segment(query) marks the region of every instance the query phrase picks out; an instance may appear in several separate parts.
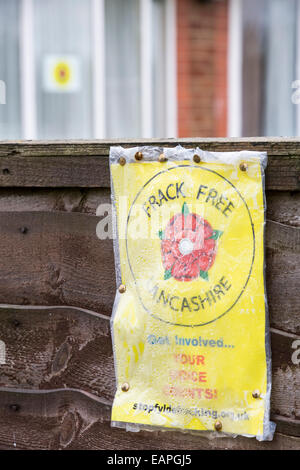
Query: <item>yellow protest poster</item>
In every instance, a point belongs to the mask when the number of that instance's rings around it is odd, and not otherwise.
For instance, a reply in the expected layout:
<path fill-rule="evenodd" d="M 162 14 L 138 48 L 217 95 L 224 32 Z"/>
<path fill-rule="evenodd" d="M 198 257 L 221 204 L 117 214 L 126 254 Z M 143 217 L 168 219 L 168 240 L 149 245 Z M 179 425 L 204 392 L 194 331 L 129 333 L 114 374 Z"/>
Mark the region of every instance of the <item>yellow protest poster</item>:
<path fill-rule="evenodd" d="M 260 440 L 272 438 L 274 425 L 269 421 L 270 397 L 270 357 L 267 308 L 264 275 L 264 228 L 265 224 L 264 173 L 266 154 L 255 152 L 214 153 L 179 147 L 165 149 L 153 147 L 130 148 L 112 147 L 110 155 L 117 290 L 112 321 L 112 331 L 117 387 L 112 412 L 112 424 L 132 429 L 176 429 L 236 435 L 255 436 Z"/>

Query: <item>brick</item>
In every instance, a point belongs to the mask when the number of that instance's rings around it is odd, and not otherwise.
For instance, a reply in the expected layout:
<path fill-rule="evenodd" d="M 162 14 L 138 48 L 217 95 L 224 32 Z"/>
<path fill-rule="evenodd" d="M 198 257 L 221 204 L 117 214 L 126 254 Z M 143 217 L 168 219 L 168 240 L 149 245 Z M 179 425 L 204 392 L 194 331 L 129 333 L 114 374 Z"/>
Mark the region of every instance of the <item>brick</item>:
<path fill-rule="evenodd" d="M 227 0 L 203 3 L 198 0 L 177 0 L 177 28 L 178 80 L 178 125 L 180 137 L 209 136 L 226 136 L 227 120 L 227 52 L 228 4 Z"/>

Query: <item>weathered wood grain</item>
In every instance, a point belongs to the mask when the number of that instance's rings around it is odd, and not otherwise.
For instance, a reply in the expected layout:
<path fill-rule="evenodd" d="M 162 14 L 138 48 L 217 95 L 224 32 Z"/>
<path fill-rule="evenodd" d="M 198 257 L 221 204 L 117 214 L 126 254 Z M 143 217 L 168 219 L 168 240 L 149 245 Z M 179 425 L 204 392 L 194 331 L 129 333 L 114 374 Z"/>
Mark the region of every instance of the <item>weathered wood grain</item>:
<path fill-rule="evenodd" d="M 291 252 L 296 255 L 300 253 L 300 232 L 299 228 L 292 227 L 284 224 L 272 221 L 267 221 L 266 245 L 268 249 L 278 252 L 284 253 L 287 252 Z"/>
<path fill-rule="evenodd" d="M 189 148 L 199 146 L 205 150 L 218 151 L 234 151 L 243 150 L 266 151 L 273 155 L 300 155 L 299 137 L 248 137 L 244 138 L 193 138 L 141 139 L 124 139 L 102 140 L 59 140 L 41 141 L 37 140 L 33 141 L 1 141 L 0 152 L 0 156 L 14 156 L 18 155 L 27 156 L 37 155 L 42 156 L 51 156 L 64 155 L 62 156 L 108 155 L 110 146 L 115 145 L 120 145 L 126 147 L 154 145 L 160 147 L 172 147 L 177 145 L 181 145 Z"/>
<path fill-rule="evenodd" d="M 291 192 L 287 191 L 278 192 L 274 191 L 266 191 L 267 207 L 267 219 L 287 225 L 296 227 L 300 227 L 300 191 Z"/>
<path fill-rule="evenodd" d="M 115 279 L 112 240 L 99 240 L 96 235 L 96 228 L 100 218 L 75 212 L 53 212 L 49 213 L 43 212 L 0 212 L 1 241 L 0 248 L 1 265 L 0 270 L 0 303 L 20 304 L 45 305 L 70 305 L 90 309 L 110 316 L 115 292 Z M 270 221 L 267 225 L 266 235 L 267 255 L 267 289 L 272 326 L 287 331 L 299 334 L 300 327 L 297 315 L 300 311 L 299 282 L 299 268 L 300 258 L 299 245 L 299 229 Z"/>
<path fill-rule="evenodd" d="M 267 151 L 269 156 L 269 162 L 266 174 L 266 188 L 271 190 L 300 190 L 300 143 L 299 139 L 212 139 L 188 139 L 170 140 L 132 141 L 59 142 L 2 142 L 0 148 L 0 186 L 7 187 L 110 187 L 108 160 L 109 149 L 111 145 L 119 145 L 130 146 L 141 145 L 174 146 L 179 143 L 187 147 L 200 146 L 203 150 L 218 151 L 250 150 Z"/>
<path fill-rule="evenodd" d="M 52 212 L 56 211 L 65 212 L 78 212 L 93 215 L 95 215 L 97 209 L 100 204 L 110 204 L 110 191 L 106 188 L 8 188 L 0 187 L 0 212 L 20 212 L 27 211 Z M 267 219 L 273 221 L 296 227 L 300 227 L 300 192 L 282 191 L 267 191 Z"/>
<path fill-rule="evenodd" d="M 8 308 L 1 307 L 0 312 L 0 339 L 5 339 L 6 347 L 6 364 L 0 365 L 0 387 L 13 387 L 21 389 L 41 389 L 48 390 L 62 388 L 78 389 L 104 400 L 108 403 L 112 403 L 115 390 L 115 381 L 112 346 L 109 323 L 109 317 L 101 316 L 92 312 L 71 308 L 50 307 L 46 308 Z M 296 424 L 299 428 L 296 435 L 300 435 L 300 367 L 292 361 L 294 341 L 300 337 L 273 329 L 271 333 L 273 360 L 272 414 L 277 416 L 277 421 L 284 417 L 294 420 L 291 434 L 295 432 Z"/>
<path fill-rule="evenodd" d="M 277 414 L 297 420 L 300 426 L 300 365 L 298 357 L 300 361 L 300 337 L 289 333 L 285 333 L 275 329 L 271 329 L 272 364 L 272 383 L 271 406 L 273 416 Z"/>
<path fill-rule="evenodd" d="M 21 392 L 14 390 L 6 391 L 0 390 L 0 449 L 107 449 L 116 450 L 127 449 L 131 450 L 150 449 L 186 450 L 199 449 L 255 449 L 259 450 L 284 449 L 300 449 L 300 438 L 288 436 L 280 432 L 281 423 L 277 423 L 279 429 L 272 442 L 259 442 L 254 439 L 239 437 L 234 439 L 227 437 L 208 439 L 197 434 L 186 434 L 174 431 L 170 432 L 155 431 L 151 432 L 143 431 L 136 433 L 129 433 L 124 430 L 110 427 L 110 406 L 104 402 L 88 395 L 74 390 L 67 389 L 48 392 Z M 287 420 L 282 425 L 281 432 L 285 428 Z"/>
<path fill-rule="evenodd" d="M 106 188 L 99 188 L 95 189 L 87 188 L 55 188 L 51 189 L 47 188 L 0 188 L 0 212 L 77 212 L 85 214 L 95 215 L 99 204 L 111 204 L 110 190 Z M 275 203 L 275 211 L 279 204 Z"/>
<path fill-rule="evenodd" d="M 110 313 L 115 292 L 115 279 L 112 240 L 99 240 L 96 235 L 96 226 L 100 219 L 96 217 L 75 213 L 16 213 L 0 213 L 1 240 L 0 249 L 1 264 L 0 269 L 0 303 L 7 303 L 7 299 L 16 304 L 65 305 L 70 305 L 93 309 L 101 313 Z"/>
<path fill-rule="evenodd" d="M 109 319 L 93 312 L 87 312 L 72 308 L 26 308 L 12 309 L 0 308 L 0 339 L 5 339 L 6 349 L 6 364 L 0 365 L 0 387 L 6 386 L 27 389 L 51 389 L 67 387 L 77 389 L 81 389 L 112 402 L 115 388 L 114 368 Z"/>

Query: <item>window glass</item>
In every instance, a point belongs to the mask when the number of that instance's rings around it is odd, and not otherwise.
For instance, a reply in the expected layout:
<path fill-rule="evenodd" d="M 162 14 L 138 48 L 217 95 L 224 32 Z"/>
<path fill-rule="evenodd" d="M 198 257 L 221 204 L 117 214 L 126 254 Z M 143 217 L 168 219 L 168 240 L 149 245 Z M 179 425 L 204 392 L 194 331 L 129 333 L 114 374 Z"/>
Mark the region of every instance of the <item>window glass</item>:
<path fill-rule="evenodd" d="M 153 93 L 152 101 L 153 105 L 153 114 L 152 118 L 153 134 L 156 137 L 163 137 L 166 133 L 166 91 L 165 87 L 166 79 L 166 60 L 165 56 L 166 40 L 166 2 L 163 0 L 153 0 L 152 7 L 152 71 Z"/>
<path fill-rule="evenodd" d="M 167 23 L 166 0 L 44 0 L 0 0 L 0 86 L 6 85 L 6 104 L 0 104 L 0 139 L 73 139 L 94 137 L 99 120 L 104 122 L 104 138 L 126 138 L 143 137 L 143 133 L 162 138 L 166 132 L 166 46 L 166 27 Z M 101 101 L 102 83 L 105 95 Z M 95 21 L 95 11 L 98 16 Z"/>
<path fill-rule="evenodd" d="M 243 136 L 250 136 L 260 135 L 273 136 L 280 135 L 287 136 L 296 135 L 296 107 L 292 102 L 292 84 L 296 76 L 296 62 L 297 0 L 243 0 L 242 4 L 243 10 L 242 18 L 243 48 Z"/>
<path fill-rule="evenodd" d="M 4 87 L 2 82 L 1 90 L 3 94 L 5 86 L 5 105 L 1 99 L 0 110 L 0 139 L 15 139 L 21 137 L 21 116 L 20 93 L 20 80 L 19 57 L 19 0 L 0 0 L 0 79 L 5 83 Z"/>
<path fill-rule="evenodd" d="M 92 136 L 92 110 L 91 83 L 92 79 L 91 72 L 91 13 L 89 0 L 34 0 L 34 34 L 36 83 L 37 129 L 37 138 L 44 139 L 88 138 Z"/>
<path fill-rule="evenodd" d="M 140 136 L 141 132 L 141 97 L 140 74 L 140 21 L 139 0 L 106 0 L 105 5 L 105 26 L 106 64 L 105 68 L 106 78 L 106 135 L 111 138 L 134 137 Z"/>

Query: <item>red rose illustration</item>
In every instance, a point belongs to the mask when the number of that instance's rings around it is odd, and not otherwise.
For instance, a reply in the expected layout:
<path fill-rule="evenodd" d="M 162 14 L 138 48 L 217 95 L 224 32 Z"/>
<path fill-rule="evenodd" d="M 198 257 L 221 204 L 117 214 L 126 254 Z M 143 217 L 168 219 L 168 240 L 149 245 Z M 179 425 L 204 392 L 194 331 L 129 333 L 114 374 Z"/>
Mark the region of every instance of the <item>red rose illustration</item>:
<path fill-rule="evenodd" d="M 223 233 L 218 230 L 213 230 L 210 224 L 200 216 L 194 213 L 189 213 L 188 206 L 184 203 L 182 209 L 182 213 L 177 214 L 170 219 L 164 231 L 160 231 L 159 235 L 161 239 L 161 251 L 163 264 L 165 271 L 164 279 L 168 279 L 171 277 L 179 281 L 191 281 L 199 276 L 208 281 L 208 271 L 213 265 L 216 255 L 216 250 L 217 246 L 216 241 Z"/>

